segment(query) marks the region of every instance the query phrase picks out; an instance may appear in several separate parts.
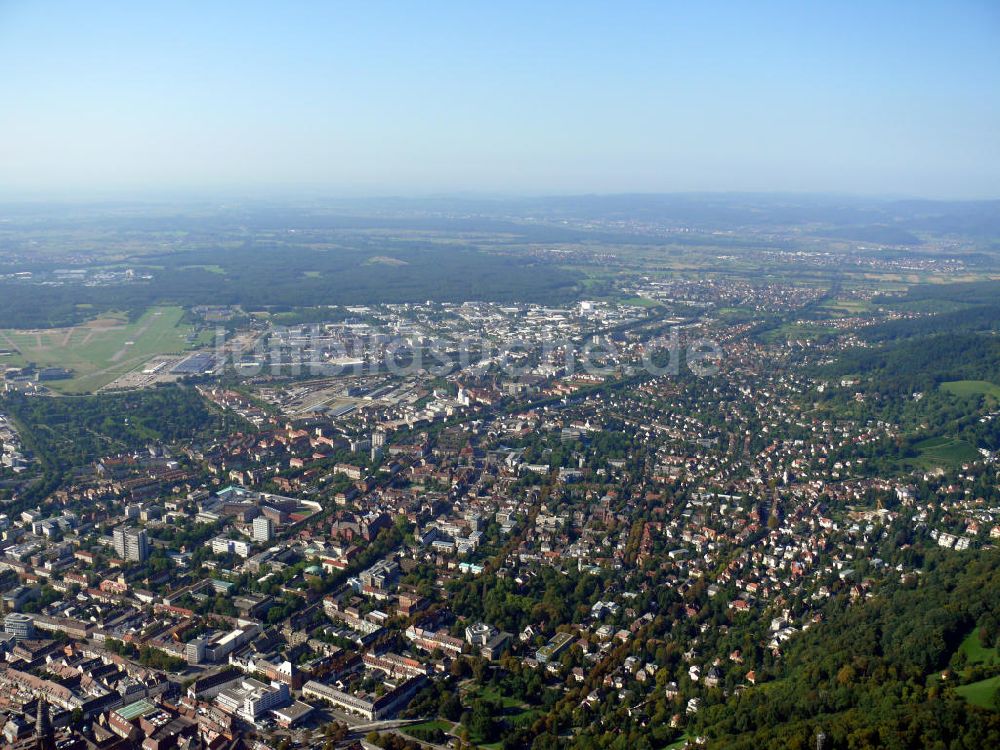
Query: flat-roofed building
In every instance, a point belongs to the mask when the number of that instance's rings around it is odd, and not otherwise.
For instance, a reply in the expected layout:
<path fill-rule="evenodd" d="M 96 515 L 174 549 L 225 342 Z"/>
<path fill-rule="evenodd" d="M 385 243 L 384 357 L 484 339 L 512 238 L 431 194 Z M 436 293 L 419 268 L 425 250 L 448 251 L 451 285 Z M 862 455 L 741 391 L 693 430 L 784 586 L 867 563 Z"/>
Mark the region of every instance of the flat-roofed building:
<path fill-rule="evenodd" d="M 4 617 L 4 632 L 14 636 L 18 641 L 35 639 L 35 623 L 31 616 L 17 612 L 12 612 Z"/>
<path fill-rule="evenodd" d="M 254 519 L 252 523 L 252 535 L 255 542 L 267 543 L 271 541 L 273 537 L 274 525 L 271 519 L 263 515 Z"/>
<path fill-rule="evenodd" d="M 264 712 L 288 705 L 291 701 L 289 690 L 286 684 L 273 681 L 269 685 L 248 676 L 235 685 L 225 688 L 219 692 L 215 699 L 217 705 L 229 713 L 237 715 L 248 721 L 253 722 Z"/>
<path fill-rule="evenodd" d="M 149 556 L 149 542 L 145 530 L 120 526 L 113 529 L 113 546 L 119 558 L 132 562 L 144 562 Z"/>

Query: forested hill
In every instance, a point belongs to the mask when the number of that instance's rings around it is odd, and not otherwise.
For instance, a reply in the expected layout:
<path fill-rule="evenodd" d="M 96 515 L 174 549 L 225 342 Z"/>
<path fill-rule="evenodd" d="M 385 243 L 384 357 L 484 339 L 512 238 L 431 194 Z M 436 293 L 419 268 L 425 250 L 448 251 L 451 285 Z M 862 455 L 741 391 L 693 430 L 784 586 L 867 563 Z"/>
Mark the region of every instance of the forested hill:
<path fill-rule="evenodd" d="M 796 637 L 789 647 L 779 678 L 740 693 L 699 713 L 697 732 L 710 738 L 708 747 L 730 750 L 773 748 L 788 750 L 814 747 L 817 730 L 827 734 L 825 750 L 861 750 L 887 748 L 894 750 L 980 750 L 1000 747 L 1000 712 L 966 703 L 950 686 L 991 676 L 990 671 L 1000 673 L 1000 667 L 957 669 L 944 682 L 937 673 L 962 659 L 953 658 L 966 635 L 978 629 L 982 643 L 994 646 L 1000 639 L 1000 551 L 944 555 L 931 551 L 923 575 L 890 584 L 868 602 L 851 606 L 839 600 L 829 605 L 825 621 Z"/>
<path fill-rule="evenodd" d="M 1000 380 L 1000 337 L 982 333 L 941 333 L 888 343 L 872 348 L 864 348 L 846 352 L 840 355 L 836 363 L 820 371 L 833 377 L 856 376 L 872 384 L 873 388 L 885 395 L 901 394 L 908 395 L 913 392 L 931 390 L 942 382 L 962 379 L 994 381 Z"/>
<path fill-rule="evenodd" d="M 981 281 L 966 283 L 944 284 L 925 284 L 912 287 L 902 297 L 892 296 L 877 298 L 876 302 L 901 311 L 916 313 L 920 316 L 889 321 L 867 328 L 862 335 L 870 341 L 881 342 L 938 334 L 962 334 L 972 332 L 997 332 L 1000 328 L 1000 281 Z"/>

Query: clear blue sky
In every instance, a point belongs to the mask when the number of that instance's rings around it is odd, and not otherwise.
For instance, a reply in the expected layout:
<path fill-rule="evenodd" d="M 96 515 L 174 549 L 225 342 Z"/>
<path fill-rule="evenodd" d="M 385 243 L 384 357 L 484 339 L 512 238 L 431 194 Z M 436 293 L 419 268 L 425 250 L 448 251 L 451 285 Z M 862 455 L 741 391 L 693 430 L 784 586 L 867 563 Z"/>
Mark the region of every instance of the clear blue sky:
<path fill-rule="evenodd" d="M 280 191 L 303 188 L 367 195 L 449 192 L 524 193 L 719 190 L 808 191 L 960 197 L 1000 197 L 1000 1 L 762 2 L 514 2 L 413 2 L 171 1 L 65 2 L 0 0 L 0 191 L 37 194 L 82 191 L 229 190 Z"/>

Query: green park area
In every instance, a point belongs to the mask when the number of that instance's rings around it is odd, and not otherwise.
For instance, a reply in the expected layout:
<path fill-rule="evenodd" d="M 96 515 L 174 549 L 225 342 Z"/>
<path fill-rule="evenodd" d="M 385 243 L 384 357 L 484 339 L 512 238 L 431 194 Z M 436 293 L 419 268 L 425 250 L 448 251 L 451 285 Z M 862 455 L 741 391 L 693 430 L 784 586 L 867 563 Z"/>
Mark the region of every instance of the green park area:
<path fill-rule="evenodd" d="M 433 719 L 411 724 L 401 728 L 402 732 L 418 740 L 435 744 L 444 744 L 455 731 L 455 722 L 442 719 Z"/>

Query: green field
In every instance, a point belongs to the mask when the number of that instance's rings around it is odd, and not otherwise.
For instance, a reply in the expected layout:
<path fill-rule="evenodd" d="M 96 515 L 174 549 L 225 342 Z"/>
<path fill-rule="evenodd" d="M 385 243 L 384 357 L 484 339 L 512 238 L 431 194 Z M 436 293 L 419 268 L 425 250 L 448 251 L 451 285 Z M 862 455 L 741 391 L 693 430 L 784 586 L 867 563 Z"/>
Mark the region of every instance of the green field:
<path fill-rule="evenodd" d="M 427 731 L 438 729 L 446 734 L 452 734 L 454 730 L 455 726 L 454 722 L 441 719 L 433 719 L 402 727 L 400 731 L 418 739 L 417 735 L 413 734 L 410 730 L 416 730 L 419 734 L 420 730 Z"/>
<path fill-rule="evenodd" d="M 449 733 L 454 729 L 454 722 L 449 721 L 442 719 L 433 719 L 410 725 L 402 728 L 404 732 L 408 729 L 439 729 L 444 732 Z"/>
<path fill-rule="evenodd" d="M 178 270 L 200 270 L 219 275 L 225 275 L 225 270 L 221 266 L 214 264 L 205 264 L 201 265 L 195 265 L 183 266 Z"/>
<path fill-rule="evenodd" d="M 958 396 L 966 397 L 971 396 L 985 395 L 1000 401 L 1000 386 L 988 381 L 978 380 L 961 380 L 957 381 L 948 381 L 940 384 L 941 389 Z"/>
<path fill-rule="evenodd" d="M 941 436 L 923 440 L 914 444 L 914 448 L 919 451 L 919 455 L 914 462 L 925 467 L 945 466 L 954 467 L 978 458 L 979 454 L 975 447 L 965 440 Z"/>
<path fill-rule="evenodd" d="M 987 648 L 982 645 L 979 635 L 979 630 L 977 627 L 967 636 L 959 647 L 959 651 L 964 652 L 967 658 L 969 664 L 991 664 L 998 660 L 997 648 Z"/>
<path fill-rule="evenodd" d="M 996 709 L 997 707 L 995 700 L 998 690 L 1000 690 L 1000 675 L 984 680 L 955 688 L 955 692 L 970 703 L 977 706 L 990 709 Z"/>
<path fill-rule="evenodd" d="M 495 701 L 501 704 L 504 709 L 519 708 L 523 706 L 520 701 L 512 697 L 503 695 L 491 686 L 478 686 L 475 690 L 471 691 L 467 694 L 467 699 L 471 700 L 474 696 L 478 696 L 484 699 Z"/>
<path fill-rule="evenodd" d="M 17 353 L 0 359 L 0 364 L 14 366 L 64 367 L 75 371 L 72 379 L 51 381 L 46 384 L 54 390 L 66 393 L 92 392 L 141 365 L 156 355 L 182 352 L 190 348 L 186 339 L 193 329 L 180 323 L 184 313 L 180 307 L 161 307 L 151 309 L 135 322 L 128 322 L 123 316 L 111 315 L 71 328 L 32 330 L 0 329 L 0 348 L 14 349 Z"/>
<path fill-rule="evenodd" d="M 820 308 L 836 316 L 847 315 L 855 315 L 872 310 L 872 304 L 865 300 L 839 298 L 834 301 L 824 305 Z"/>
<path fill-rule="evenodd" d="M 988 665 L 1000 663 L 1000 659 L 997 648 L 988 648 L 984 647 L 979 636 L 979 630 L 977 626 L 969 633 L 958 647 L 957 652 L 964 653 L 968 665 L 972 666 L 984 664 Z M 938 671 L 929 675 L 926 680 L 927 687 L 941 683 L 942 672 Z"/>
<path fill-rule="evenodd" d="M 645 297 L 638 296 L 634 297 L 629 297 L 620 299 L 621 304 L 638 307 L 644 307 L 649 308 L 658 306 L 661 304 L 655 300 Z"/>
<path fill-rule="evenodd" d="M 768 343 L 782 343 L 790 341 L 816 341 L 831 338 L 835 333 L 830 327 L 808 323 L 786 323 L 774 329 L 761 333 L 761 338 Z"/>

